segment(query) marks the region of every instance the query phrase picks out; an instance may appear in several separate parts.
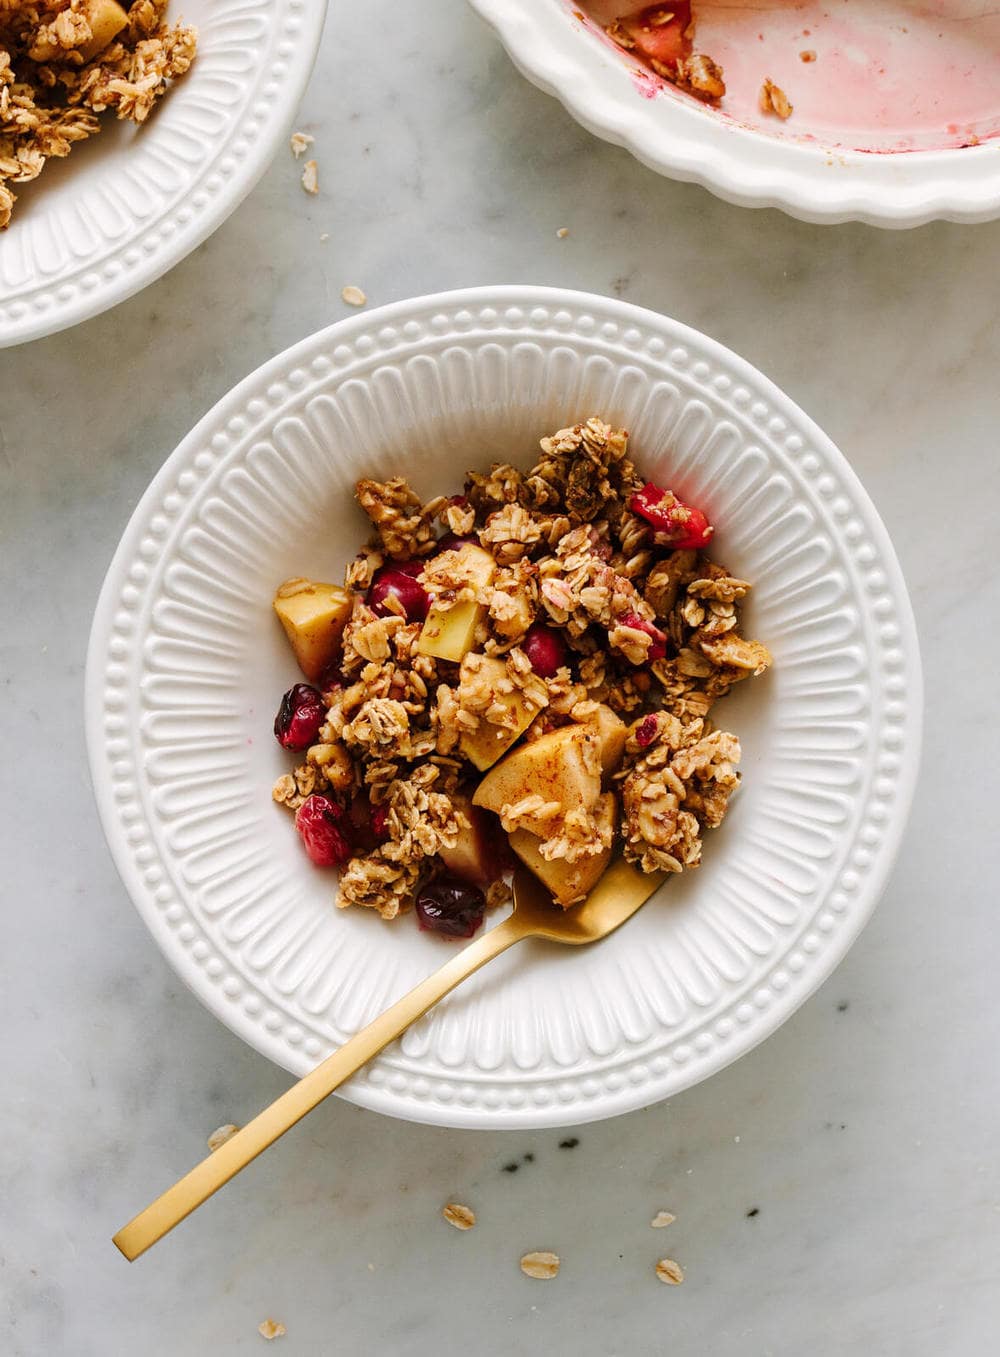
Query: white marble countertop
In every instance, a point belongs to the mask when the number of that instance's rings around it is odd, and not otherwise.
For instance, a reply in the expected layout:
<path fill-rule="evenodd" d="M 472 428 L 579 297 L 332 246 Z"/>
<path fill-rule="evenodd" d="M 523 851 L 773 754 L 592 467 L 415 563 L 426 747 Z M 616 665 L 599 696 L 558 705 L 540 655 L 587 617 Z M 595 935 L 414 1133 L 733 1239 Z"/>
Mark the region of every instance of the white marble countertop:
<path fill-rule="evenodd" d="M 0 527 L 6 586 L 2 629 L 4 862 L 0 1346 L 6 1357 L 164 1357 L 261 1351 L 257 1324 L 269 1315 L 288 1326 L 280 1354 L 563 1354 L 694 1357 L 982 1355 L 1000 1332 L 1000 1193 L 997 969 L 1000 753 L 995 674 L 1000 577 L 993 568 L 1000 490 L 996 441 L 1000 344 L 995 292 L 1000 226 L 932 226 L 907 234 L 802 225 L 773 212 L 750 213 L 652 175 L 623 152 L 594 140 L 517 74 L 492 36 L 458 0 L 373 4 L 360 13 L 335 4 L 298 126 L 315 134 L 322 192 L 307 198 L 289 154 L 203 248 L 141 295 L 91 323 L 0 357 Z M 82 672 L 90 616 L 106 566 L 137 497 L 181 436 L 236 381 L 286 345 L 346 313 L 341 286 L 360 284 L 373 304 L 458 285 L 519 279 L 612 293 L 679 317 L 735 348 L 787 389 L 845 450 L 884 515 L 908 576 L 924 647 L 929 715 L 923 780 L 899 865 L 877 916 L 834 977 L 779 1033 L 733 1068 L 662 1106 L 566 1134 L 450 1132 L 397 1123 L 332 1100 L 144 1260 L 129 1268 L 109 1243 L 114 1229 L 202 1154 L 214 1126 L 245 1120 L 289 1081 L 216 1022 L 177 981 L 130 906 L 106 852 L 90 794 L 81 727 Z M 560 1277 L 545 1286 L 522 1277 L 516 1260 L 528 1248 L 553 1248 L 564 1258 Z M 461 1235 L 437 1214 L 449 1198 L 473 1205 L 480 1224 Z M 661 1287 L 652 1266 L 666 1253 L 687 1270 L 682 1288 Z M 659 1207 L 678 1217 L 665 1232 L 647 1225 Z"/>

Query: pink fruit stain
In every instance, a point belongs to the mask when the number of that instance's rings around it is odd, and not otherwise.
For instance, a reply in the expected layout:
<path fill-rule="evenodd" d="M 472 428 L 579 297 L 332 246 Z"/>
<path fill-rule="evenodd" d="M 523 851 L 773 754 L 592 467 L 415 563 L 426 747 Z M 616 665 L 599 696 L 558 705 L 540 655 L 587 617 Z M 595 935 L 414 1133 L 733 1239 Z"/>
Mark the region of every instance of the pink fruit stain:
<path fill-rule="evenodd" d="M 694 0 L 695 50 L 709 54 L 723 67 L 727 91 L 719 109 L 705 108 L 705 114 L 781 140 L 819 144 L 831 150 L 884 154 L 961 149 L 1000 137 L 1000 9 L 977 0 L 812 0 L 768 6 L 762 17 L 761 0 Z M 618 0 L 589 0 L 582 5 L 566 0 L 566 9 L 587 11 L 591 36 L 609 44 L 602 25 L 643 7 Z M 645 68 L 628 53 L 619 52 L 635 89 L 643 98 L 666 97 L 692 102 Z M 787 122 L 760 112 L 758 98 L 765 76 L 781 87 L 794 107 Z M 801 52 L 815 52 L 815 60 L 803 62 Z"/>

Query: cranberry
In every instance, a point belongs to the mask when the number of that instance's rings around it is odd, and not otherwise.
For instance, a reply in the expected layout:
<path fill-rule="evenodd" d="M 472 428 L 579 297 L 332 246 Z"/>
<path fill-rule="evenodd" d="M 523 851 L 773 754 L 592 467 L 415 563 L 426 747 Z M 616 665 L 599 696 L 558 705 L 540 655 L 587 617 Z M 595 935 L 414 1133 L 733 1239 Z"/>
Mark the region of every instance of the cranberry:
<path fill-rule="evenodd" d="M 641 748 L 647 748 L 656 737 L 659 725 L 656 715 L 651 712 L 642 719 L 635 732 L 636 744 Z"/>
<path fill-rule="evenodd" d="M 393 561 L 390 565 L 384 568 L 396 573 L 400 573 L 413 578 L 418 578 L 422 572 L 427 560 L 423 558 L 413 558 L 407 561 Z"/>
<path fill-rule="evenodd" d="M 437 543 L 437 548 L 439 552 L 450 551 L 456 551 L 468 544 L 473 544 L 478 545 L 477 539 L 473 536 L 460 536 L 452 532 L 448 532 L 441 537 Z"/>
<path fill-rule="evenodd" d="M 684 504 L 668 490 L 663 490 L 650 481 L 630 498 L 629 505 L 630 509 L 651 524 L 656 531 L 659 542 L 674 549 L 702 549 L 707 545 L 713 534 L 714 530 L 701 510 Z"/>
<path fill-rule="evenodd" d="M 371 826 L 377 843 L 384 843 L 390 838 L 387 825 L 388 809 L 384 804 L 371 809 Z"/>
<path fill-rule="evenodd" d="M 534 672 L 543 678 L 553 678 L 560 667 L 566 664 L 568 652 L 565 640 L 559 632 L 541 623 L 535 623 L 528 629 L 521 646 Z"/>
<path fill-rule="evenodd" d="M 416 912 L 420 928 L 450 938 L 467 938 L 473 936 L 482 923 L 485 912 L 485 896 L 480 889 L 462 880 L 441 876 L 426 885 L 419 892 L 416 902 Z"/>
<path fill-rule="evenodd" d="M 343 866 L 352 855 L 351 844 L 345 832 L 344 813 L 341 807 L 329 798 L 314 793 L 305 800 L 296 813 L 295 824 L 310 859 L 317 867 Z"/>
<path fill-rule="evenodd" d="M 638 613 L 630 612 L 621 617 L 621 624 L 642 632 L 651 638 L 651 643 L 646 652 L 646 661 L 649 662 L 664 658 L 666 654 L 666 635 L 651 622 L 643 618 Z"/>
<path fill-rule="evenodd" d="M 288 750 L 301 751 L 316 743 L 319 731 L 325 721 L 327 706 L 320 692 L 309 684 L 300 683 L 295 685 L 284 694 L 274 724 L 274 733 L 282 747 Z"/>
<path fill-rule="evenodd" d="M 429 598 L 425 590 L 414 577 L 410 567 L 417 566 L 417 574 L 422 568 L 422 562 L 405 563 L 407 570 L 394 566 L 387 566 L 376 572 L 367 595 L 367 603 L 378 616 L 398 615 L 398 610 L 390 606 L 388 600 L 392 599 L 396 601 L 407 621 L 424 621 L 429 609 Z"/>

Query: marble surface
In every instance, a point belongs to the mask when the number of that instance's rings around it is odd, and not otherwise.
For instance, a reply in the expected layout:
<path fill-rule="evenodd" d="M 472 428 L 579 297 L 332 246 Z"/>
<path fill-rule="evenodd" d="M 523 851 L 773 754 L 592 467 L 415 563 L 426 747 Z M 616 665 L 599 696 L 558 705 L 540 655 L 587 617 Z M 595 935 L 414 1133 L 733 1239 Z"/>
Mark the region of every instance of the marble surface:
<path fill-rule="evenodd" d="M 322 192 L 308 199 L 288 154 L 212 240 L 142 295 L 76 330 L 0 355 L 0 540 L 5 582 L 1 644 L 4 842 L 0 1348 L 6 1357 L 162 1357 L 262 1351 L 256 1325 L 268 1315 L 285 1322 L 280 1354 L 584 1353 L 588 1357 L 983 1355 L 1000 1330 L 1000 1201 L 996 881 L 1000 743 L 994 673 L 1000 580 L 992 567 L 1000 491 L 996 438 L 1000 343 L 994 285 L 1000 227 L 935 225 L 899 236 L 861 227 L 819 228 L 723 205 L 699 189 L 662 182 L 619 150 L 595 141 L 517 74 L 491 35 L 458 0 L 403 6 L 372 0 L 362 20 L 335 4 L 298 126 L 315 134 Z M 127 901 L 102 840 L 90 794 L 81 727 L 82 674 L 89 619 L 108 560 L 139 494 L 181 436 L 235 381 L 285 345 L 344 314 L 342 285 L 360 284 L 372 304 L 457 285 L 512 280 L 558 283 L 626 297 L 694 324 L 741 352 L 790 392 L 844 448 L 887 520 L 909 581 L 924 647 L 929 714 L 923 780 L 899 865 L 876 917 L 834 977 L 775 1037 L 725 1073 L 657 1108 L 562 1135 L 449 1132 L 395 1123 L 332 1100 L 139 1264 L 129 1267 L 109 1244 L 114 1229 L 204 1152 L 206 1134 L 223 1121 L 244 1121 L 289 1082 L 212 1019 L 175 979 Z M 561 1253 L 561 1276 L 545 1285 L 521 1277 L 516 1260 L 532 1247 Z M 437 1214 L 449 1198 L 474 1206 L 480 1224 L 461 1235 Z M 682 1288 L 660 1286 L 652 1265 L 667 1254 L 687 1270 Z M 678 1217 L 665 1232 L 647 1225 L 660 1207 Z"/>

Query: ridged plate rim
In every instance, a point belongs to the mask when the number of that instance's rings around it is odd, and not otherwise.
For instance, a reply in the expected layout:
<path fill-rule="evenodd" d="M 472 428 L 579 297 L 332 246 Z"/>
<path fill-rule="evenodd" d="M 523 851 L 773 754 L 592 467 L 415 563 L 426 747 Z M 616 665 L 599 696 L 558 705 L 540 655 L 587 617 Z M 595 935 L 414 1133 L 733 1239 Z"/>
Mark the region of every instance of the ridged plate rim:
<path fill-rule="evenodd" d="M 466 338 L 480 317 L 500 318 L 495 342 L 512 344 L 552 324 L 569 344 L 576 325 L 609 327 L 628 344 L 650 344 L 658 354 L 689 353 L 709 372 L 733 374 L 759 422 L 778 420 L 814 482 L 822 481 L 855 539 L 837 544 L 845 551 L 864 550 L 876 564 L 893 631 L 893 664 L 903 696 L 893 729 L 894 770 L 886 794 L 865 803 L 878 806 L 878 819 L 864 821 L 873 846 L 862 850 L 864 868 L 851 871 L 851 890 L 826 890 L 834 904 L 780 967 L 783 982 L 764 998 L 763 984 L 714 1024 L 713 1033 L 670 1055 L 626 1057 L 599 1088 L 587 1067 L 553 1076 L 521 1077 L 508 1069 L 491 1082 L 480 1069 L 460 1071 L 453 1082 L 425 1078 L 416 1062 L 392 1048 L 341 1092 L 356 1103 L 406 1119 L 463 1127 L 536 1127 L 584 1122 L 618 1114 L 660 1100 L 721 1069 L 774 1031 L 826 979 L 863 927 L 883 890 L 900 844 L 915 784 L 919 758 L 922 688 L 916 632 L 905 584 L 886 530 L 856 476 L 835 446 L 776 386 L 728 349 L 675 321 L 615 300 L 555 288 L 508 286 L 477 288 L 400 302 L 338 323 L 304 340 L 265 364 L 222 399 L 171 454 L 139 503 L 111 563 L 96 610 L 87 661 L 85 726 L 91 769 L 101 820 L 119 872 L 136 907 L 179 976 L 223 1022 L 269 1058 L 301 1075 L 317 1058 L 290 1017 L 274 1031 L 240 1005 L 241 991 L 226 993 L 233 976 L 210 946 L 199 960 L 178 942 L 177 919 L 170 923 L 152 880 L 163 877 L 138 829 L 140 849 L 132 832 L 141 816 L 136 799 L 119 795 L 112 759 L 105 747 L 104 723 L 119 707 L 109 675 L 137 662 L 116 632 L 116 617 L 136 613 L 155 546 L 149 527 L 169 502 L 195 498 L 214 472 L 210 448 L 253 443 L 303 391 L 337 385 L 329 354 L 378 355 L 390 365 L 395 349 L 407 349 L 404 327 L 434 326 L 438 337 Z"/>

